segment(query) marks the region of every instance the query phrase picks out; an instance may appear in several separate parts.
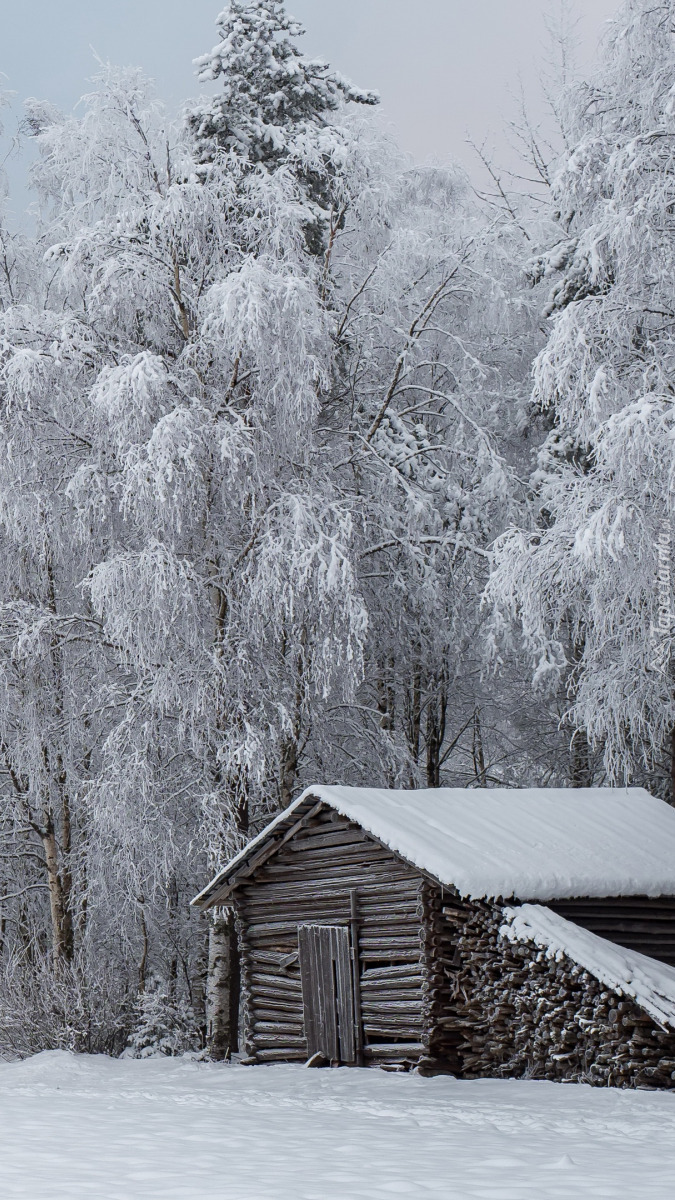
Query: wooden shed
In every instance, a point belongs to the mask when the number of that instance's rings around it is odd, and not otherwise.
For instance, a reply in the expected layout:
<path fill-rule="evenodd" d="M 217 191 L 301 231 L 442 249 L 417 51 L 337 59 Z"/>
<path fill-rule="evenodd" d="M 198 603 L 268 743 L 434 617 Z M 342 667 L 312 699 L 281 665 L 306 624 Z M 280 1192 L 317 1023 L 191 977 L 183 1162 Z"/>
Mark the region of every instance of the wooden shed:
<path fill-rule="evenodd" d="M 273 821 L 192 902 L 200 908 L 235 908 L 241 959 L 245 1047 L 249 1062 L 313 1061 L 451 1073 L 462 1076 L 525 1074 L 629 1085 L 671 1086 L 675 1069 L 675 810 L 640 789 L 443 789 L 412 791 L 313 786 Z"/>

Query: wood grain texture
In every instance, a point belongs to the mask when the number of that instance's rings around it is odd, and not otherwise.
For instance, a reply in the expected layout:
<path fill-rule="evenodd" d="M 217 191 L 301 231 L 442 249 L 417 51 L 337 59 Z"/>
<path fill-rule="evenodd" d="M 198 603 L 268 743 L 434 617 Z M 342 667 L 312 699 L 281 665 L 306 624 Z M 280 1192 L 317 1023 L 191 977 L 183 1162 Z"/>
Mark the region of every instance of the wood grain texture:
<path fill-rule="evenodd" d="M 675 967 L 675 898 L 619 897 L 606 899 L 579 899 L 551 902 L 548 907 L 565 918 L 623 947 L 641 952 Z"/>
<path fill-rule="evenodd" d="M 421 877 L 354 824 L 326 810 L 310 818 L 270 859 L 260 864 L 235 892 L 241 948 L 246 1051 L 256 1061 L 281 1061 L 282 1046 L 269 1044 L 270 1037 L 286 1039 L 290 1062 L 298 1057 L 298 1028 L 308 1056 L 319 1048 L 328 1058 L 353 1063 L 362 1051 L 364 1061 L 414 1062 L 419 1055 L 424 1023 L 422 1013 L 426 982 L 421 960 L 425 943 Z M 308 935 L 301 932 L 303 926 L 342 929 L 343 933 Z M 353 963 L 358 974 L 359 1025 L 355 1017 Z M 335 1024 L 323 1003 L 332 996 L 335 1008 Z M 354 921 L 352 893 L 356 896 L 358 920 Z M 299 949 L 302 963 L 287 960 Z M 356 955 L 349 939 L 357 936 Z M 313 999 L 303 1006 L 303 994 Z M 331 972 L 324 966 L 330 957 Z"/>

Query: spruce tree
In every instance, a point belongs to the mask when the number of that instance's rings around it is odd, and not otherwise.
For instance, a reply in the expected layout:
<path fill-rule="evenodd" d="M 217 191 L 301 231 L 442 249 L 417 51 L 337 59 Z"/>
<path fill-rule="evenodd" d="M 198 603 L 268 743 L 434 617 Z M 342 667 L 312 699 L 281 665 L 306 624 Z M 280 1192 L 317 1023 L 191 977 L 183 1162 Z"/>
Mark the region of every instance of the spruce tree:
<path fill-rule="evenodd" d="M 336 177 L 349 158 L 350 137 L 334 124 L 335 115 L 345 102 L 374 106 L 380 101 L 377 93 L 356 88 L 322 60 L 303 57 L 294 41 L 305 32 L 301 24 L 287 14 L 283 0 L 232 0 L 216 20 L 221 40 L 210 52 L 196 60 L 197 74 L 202 83 L 222 79 L 223 92 L 191 109 L 187 121 L 192 136 L 194 152 L 202 178 L 208 173 L 209 166 L 229 157 L 271 173 L 286 165 L 300 188 L 300 197 L 313 211 L 305 223 L 308 244 L 315 253 L 322 253 L 325 215 L 333 206 Z"/>

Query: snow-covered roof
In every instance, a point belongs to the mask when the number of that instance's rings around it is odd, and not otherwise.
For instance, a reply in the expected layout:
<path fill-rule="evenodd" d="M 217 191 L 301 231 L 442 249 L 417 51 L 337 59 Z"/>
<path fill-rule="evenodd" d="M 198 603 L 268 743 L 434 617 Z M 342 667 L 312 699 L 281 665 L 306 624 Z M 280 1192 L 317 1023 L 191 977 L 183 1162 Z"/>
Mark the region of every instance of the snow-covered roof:
<path fill-rule="evenodd" d="M 661 1024 L 675 1029 L 675 969 L 638 952 L 621 947 L 567 920 L 543 906 L 527 904 L 516 908 L 504 909 L 505 923 L 500 930 L 500 934 L 512 941 L 534 943 L 552 957 L 564 954 L 608 987 L 620 995 L 634 999 L 638 1005 Z"/>
<path fill-rule="evenodd" d="M 469 898 L 511 898 L 545 901 L 564 898 L 630 895 L 675 895 L 675 810 L 643 789 L 454 789 L 398 790 L 312 785 L 231 862 L 192 903 L 206 904 L 266 840 L 287 824 L 298 808 L 314 797 L 350 819 L 420 870 Z"/>

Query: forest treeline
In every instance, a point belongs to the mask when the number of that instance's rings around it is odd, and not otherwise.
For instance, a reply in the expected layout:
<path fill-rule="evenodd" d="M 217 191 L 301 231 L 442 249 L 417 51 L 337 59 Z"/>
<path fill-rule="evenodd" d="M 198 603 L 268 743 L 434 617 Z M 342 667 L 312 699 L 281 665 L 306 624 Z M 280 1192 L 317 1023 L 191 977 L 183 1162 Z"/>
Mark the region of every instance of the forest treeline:
<path fill-rule="evenodd" d="M 51 1048 L 172 1052 L 204 1044 L 209 968 L 228 929 L 189 910 L 188 901 L 245 840 L 311 781 L 403 787 L 583 786 L 633 781 L 670 800 L 675 776 L 671 560 L 675 401 L 675 1 L 629 0 L 612 23 L 594 76 L 550 90 L 558 142 L 545 141 L 527 122 L 518 128 L 532 184 L 514 186 L 490 164 L 493 187 L 480 195 L 459 168 L 414 166 L 398 149 L 376 113 L 377 98 L 299 50 L 300 28 L 279 0 L 233 0 L 218 19 L 218 45 L 198 62 L 199 78 L 214 85 L 172 121 L 139 71 L 104 69 L 77 116 L 64 116 L 47 102 L 29 101 L 21 132 L 35 147 L 36 230 L 18 234 L 5 215 L 0 232 L 0 1054 Z"/>

